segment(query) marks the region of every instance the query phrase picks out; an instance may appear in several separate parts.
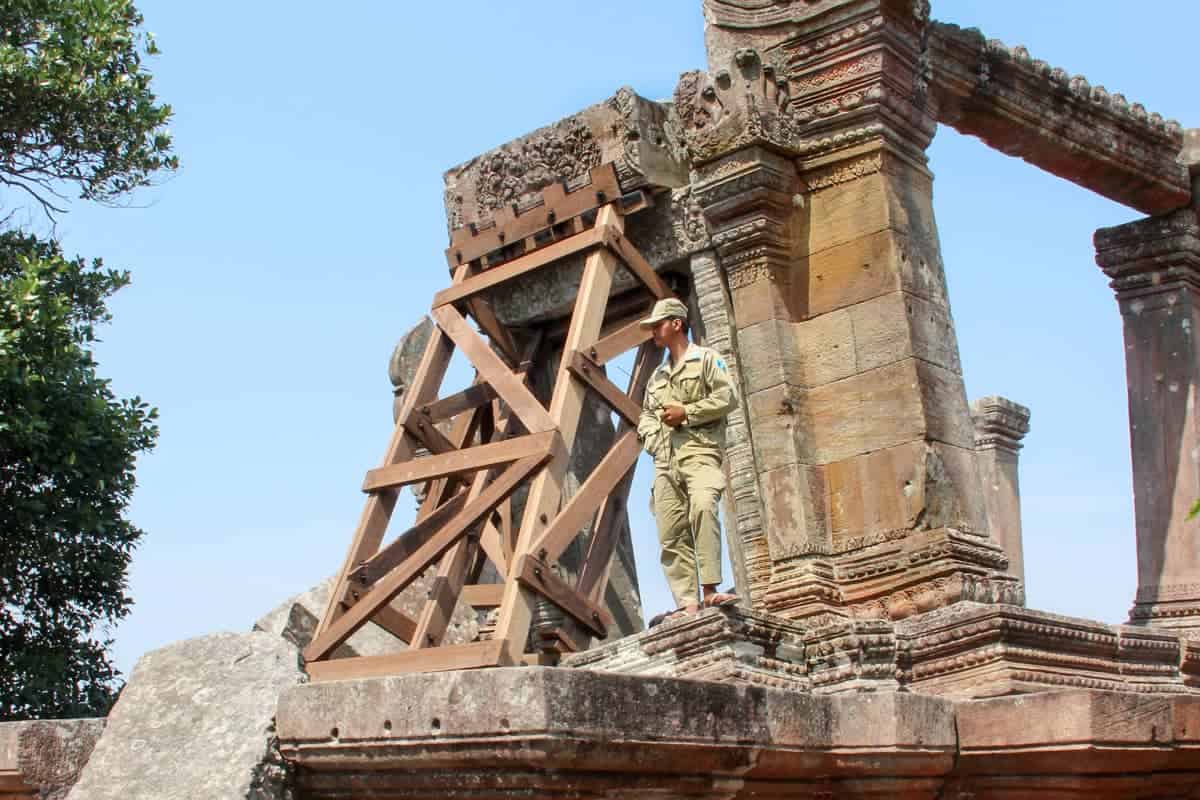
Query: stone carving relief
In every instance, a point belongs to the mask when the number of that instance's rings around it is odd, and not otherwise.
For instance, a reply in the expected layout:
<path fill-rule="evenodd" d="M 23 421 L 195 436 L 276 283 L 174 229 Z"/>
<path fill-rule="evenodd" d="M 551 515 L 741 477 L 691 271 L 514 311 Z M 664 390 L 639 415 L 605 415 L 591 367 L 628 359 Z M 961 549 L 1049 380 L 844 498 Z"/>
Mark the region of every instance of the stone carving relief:
<path fill-rule="evenodd" d="M 746 48 L 737 51 L 729 68 L 721 70 L 715 75 L 694 71 L 682 75 L 674 95 L 677 124 L 692 163 L 704 163 L 743 147 L 764 143 L 787 149 L 794 147 L 799 136 L 798 125 L 790 110 L 788 81 L 781 76 L 778 66 L 765 60 L 757 50 Z"/>
<path fill-rule="evenodd" d="M 477 200 L 480 216 L 507 203 L 520 203 L 521 199 L 539 191 L 556 180 L 572 180 L 587 175 L 591 168 L 600 164 L 601 152 L 589 129 L 577 119 L 569 118 L 564 124 L 547 130 L 540 136 L 529 139 L 512 148 L 502 148 L 486 157 L 478 177 Z"/>

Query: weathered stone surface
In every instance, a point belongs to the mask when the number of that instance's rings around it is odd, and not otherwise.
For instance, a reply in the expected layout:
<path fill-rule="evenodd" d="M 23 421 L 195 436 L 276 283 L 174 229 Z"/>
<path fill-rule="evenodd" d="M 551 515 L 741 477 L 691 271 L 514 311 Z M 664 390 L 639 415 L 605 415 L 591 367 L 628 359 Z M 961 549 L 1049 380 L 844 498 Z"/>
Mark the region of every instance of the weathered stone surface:
<path fill-rule="evenodd" d="M 393 417 L 399 412 L 403 395 L 412 382 L 420 361 L 434 328 L 432 320 L 428 317 L 423 317 L 418 323 L 401 336 L 394 349 L 389 363 L 388 374 L 393 387 L 394 398 Z"/>
<path fill-rule="evenodd" d="M 198 797 L 230 800 L 291 798 L 290 775 L 275 749 L 273 716 L 280 691 L 305 681 L 296 647 L 277 636 L 259 632 L 246 634 L 218 634 L 185 641 L 150 652 L 140 659 L 108 719 L 107 727 L 69 797 L 74 800 L 161 800 Z"/>
<path fill-rule="evenodd" d="M 1200 748 L 1200 697 L 1151 697 L 1104 691 L 1064 691 L 959 704 L 957 708 L 960 759 L 958 772 L 960 785 L 987 797 L 1001 796 L 1013 783 L 1013 774 L 1022 774 L 1022 796 L 1093 797 L 1181 798 L 1193 796 L 1197 788 L 1196 755 Z"/>
<path fill-rule="evenodd" d="M 1021 441 L 1029 430 L 1030 410 L 1003 397 L 993 396 L 976 400 L 970 405 L 975 427 L 976 460 L 979 470 L 988 528 L 992 536 L 1004 550 L 1010 561 L 1009 573 L 1024 583 L 1025 577 L 1024 566 L 1018 466 L 1018 455 L 1022 446 Z"/>
<path fill-rule="evenodd" d="M 255 622 L 253 630 L 279 635 L 301 650 L 309 644 L 321 617 L 325 612 L 337 576 L 332 576 L 305 592 L 290 598 Z M 371 623 L 367 623 L 334 652 L 334 657 L 373 656 L 397 652 L 406 648 L 404 643 L 388 632 Z M 392 607 L 413 616 L 419 614 L 435 576 L 433 568 L 417 579 L 391 602 Z M 447 643 L 459 643 L 471 641 L 479 630 L 476 616 L 471 607 L 460 602 L 456 607 L 446 634 Z"/>
<path fill-rule="evenodd" d="M 951 770 L 955 745 L 952 705 L 934 698 L 897 694 L 870 694 L 825 698 L 779 690 L 696 681 L 592 673 L 582 670 L 517 668 L 310 685 L 286 692 L 280 699 L 279 724 L 283 753 L 300 767 L 298 778 L 307 798 L 342 797 L 347 788 L 376 797 L 428 797 L 465 785 L 494 798 L 560 793 L 580 798 L 653 796 L 729 797 L 759 795 L 766 791 L 823 792 L 830 797 L 858 796 L 864 769 L 885 796 L 934 798 L 936 777 Z"/>
<path fill-rule="evenodd" d="M 1200 554 L 1195 546 L 1194 523 L 1187 521 L 1191 505 L 1200 494 L 1200 426 L 1196 398 L 1200 380 L 1200 352 L 1194 336 L 1200 321 L 1200 225 L 1196 211 L 1189 209 L 1096 231 L 1097 260 L 1115 289 L 1123 320 L 1129 404 L 1138 564 L 1138 590 L 1131 616 L 1131 622 L 1175 628 L 1200 636 Z"/>
<path fill-rule="evenodd" d="M 1189 176 L 1177 158 L 1183 138 L 1180 124 L 1128 101 L 1125 97 L 1034 58 L 1021 46 L 1010 48 L 995 40 L 987 40 L 979 31 L 935 22 L 930 28 L 929 44 L 933 93 L 937 100 L 938 120 L 1010 155 L 1018 156 L 1040 168 L 1147 214 L 1162 214 L 1189 204 L 1191 196 Z"/>
<path fill-rule="evenodd" d="M 436 797 L 462 790 L 497 798 L 566 794 L 587 800 L 625 796 L 717 798 L 817 796 L 834 799 L 979 797 L 1144 798 L 1187 798 L 1200 788 L 1200 772 L 1194 755 L 1200 747 L 1200 697 L 1074 690 L 959 703 L 910 693 L 874 692 L 819 696 L 757 686 L 576 670 L 531 668 L 432 674 L 295 687 L 280 698 L 279 725 L 282 752 L 297 764 L 297 780 L 307 798 L 342 798 L 349 791 L 381 798 Z M 717 632 L 708 616 L 643 636 L 662 643 L 689 630 L 700 640 Z M 852 640 L 872 639 L 879 652 L 887 652 L 886 638 L 860 626 L 857 636 L 825 639 L 829 668 Z"/>
<path fill-rule="evenodd" d="M 74 719 L 70 720 L 42 720 L 0 723 L 0 797 L 22 800 L 26 796 L 40 800 L 63 800 L 79 777 L 105 727 L 105 719 Z"/>
<path fill-rule="evenodd" d="M 666 107 L 640 97 L 629 88 L 622 88 L 612 98 L 487 152 L 445 172 L 445 198 L 449 230 L 473 224 L 483 226 L 491 222 L 493 211 L 503 206 L 529 207 L 539 201 L 538 193 L 553 182 L 586 181 L 591 167 L 615 161 L 623 192 L 646 186 L 662 188 L 682 187 L 687 181 L 687 167 L 680 161 L 667 119 Z"/>

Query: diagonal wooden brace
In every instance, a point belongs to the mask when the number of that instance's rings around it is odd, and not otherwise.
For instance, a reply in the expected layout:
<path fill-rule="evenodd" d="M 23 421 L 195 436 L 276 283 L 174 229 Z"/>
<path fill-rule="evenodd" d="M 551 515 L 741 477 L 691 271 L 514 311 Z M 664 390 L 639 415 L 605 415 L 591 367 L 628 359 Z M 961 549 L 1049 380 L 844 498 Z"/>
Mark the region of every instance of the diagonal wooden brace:
<path fill-rule="evenodd" d="M 625 421 L 636 428 L 641 411 L 640 406 L 604 375 L 602 369 L 580 352 L 576 351 L 571 354 L 571 359 L 568 367 L 572 375 L 588 384 L 611 409 L 617 412 Z"/>
<path fill-rule="evenodd" d="M 607 637 L 608 628 L 614 625 L 611 615 L 602 607 L 593 603 L 578 593 L 567 583 L 557 576 L 548 564 L 530 555 L 525 555 L 521 559 L 515 574 L 521 584 L 545 597 L 574 619 L 592 635 L 602 639 Z"/>
<path fill-rule="evenodd" d="M 316 661 L 327 656 L 367 621 L 375 611 L 390 601 L 438 559 L 500 502 L 508 497 L 539 467 L 550 457 L 550 451 L 527 457 L 509 467 L 475 499 L 471 501 L 440 530 L 433 535 L 402 563 L 374 585 L 355 605 L 327 627 L 322 636 L 315 638 L 304 651 L 306 661 Z"/>
<path fill-rule="evenodd" d="M 636 464 L 641 448 L 635 431 L 630 430 L 620 437 L 576 492 L 566 503 L 558 514 L 528 550 L 549 562 L 555 561 L 590 520 L 610 493 Z"/>

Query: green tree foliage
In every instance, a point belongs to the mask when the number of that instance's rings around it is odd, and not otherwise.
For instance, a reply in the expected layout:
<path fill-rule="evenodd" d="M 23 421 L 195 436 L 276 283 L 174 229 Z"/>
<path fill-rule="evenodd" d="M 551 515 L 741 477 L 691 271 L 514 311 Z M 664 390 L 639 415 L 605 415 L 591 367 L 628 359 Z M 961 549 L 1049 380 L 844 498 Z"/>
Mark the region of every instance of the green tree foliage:
<path fill-rule="evenodd" d="M 64 210 L 58 201 L 67 184 L 76 186 L 84 199 L 108 202 L 149 183 L 162 170 L 174 170 L 179 163 L 171 151 L 171 137 L 165 126 L 172 112 L 168 105 L 156 103 L 149 73 L 143 69 L 142 56 L 158 53 L 152 35 L 138 29 L 144 20 L 130 0 L 0 0 L 0 184 L 32 197 L 49 215 Z"/>
<path fill-rule="evenodd" d="M 130 604 L 124 581 L 131 553 L 142 532 L 122 517 L 135 487 L 135 455 L 152 447 L 157 436 L 156 413 L 138 398 L 117 400 L 108 381 L 97 376 L 91 348 L 98 324 L 108 321 L 105 299 L 129 281 L 128 274 L 104 270 L 100 261 L 66 260 L 57 246 L 11 232 L 0 235 L 0 527 L 0 594 L 5 600 L 0 614 L 0 717 L 89 715 L 107 711 L 116 675 L 104 655 L 108 642 L 93 638 L 96 622 L 111 624 L 126 615 Z"/>
<path fill-rule="evenodd" d="M 119 399 L 97 371 L 92 352 L 97 326 L 109 320 L 106 299 L 129 282 L 128 274 L 64 256 L 58 244 L 11 229 L 12 210 L 31 200 L 53 220 L 73 188 L 85 200 L 113 202 L 178 166 L 166 126 L 171 108 L 157 102 L 141 58 L 157 53 L 152 36 L 139 30 L 143 20 L 131 0 L 0 0 L 0 205 L 10 212 L 0 223 L 0 719 L 104 715 L 112 704 L 119 675 L 108 658 L 110 627 L 130 610 L 126 575 L 132 551 L 143 533 L 123 517 L 135 486 L 134 468 L 137 455 L 152 448 L 157 436 L 156 413 L 138 398 Z"/>

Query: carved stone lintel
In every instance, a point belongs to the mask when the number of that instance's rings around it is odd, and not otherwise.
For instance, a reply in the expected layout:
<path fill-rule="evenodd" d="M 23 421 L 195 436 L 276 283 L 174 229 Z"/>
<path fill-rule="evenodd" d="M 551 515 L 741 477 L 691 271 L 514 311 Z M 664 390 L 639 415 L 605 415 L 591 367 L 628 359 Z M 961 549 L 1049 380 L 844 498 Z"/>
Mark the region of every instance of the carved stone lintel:
<path fill-rule="evenodd" d="M 680 157 L 680 146 L 672 130 L 667 107 L 640 97 L 629 88 L 622 88 L 610 99 L 498 147 L 445 172 L 445 203 L 449 230 L 472 224 L 487 225 L 497 207 L 514 205 L 523 210 L 540 202 L 539 192 L 553 182 L 586 183 L 590 168 L 611 162 L 615 164 L 623 192 L 643 187 L 658 188 L 682 187 L 687 181 L 687 167 Z"/>
<path fill-rule="evenodd" d="M 1161 214 L 1188 204 L 1192 194 L 1187 170 L 1177 159 L 1182 139 L 1182 126 L 1116 94 L 1032 57 L 1024 47 L 1009 48 L 999 41 L 985 39 L 979 31 L 935 22 L 930 29 L 929 43 L 933 81 L 939 121 L 1050 172 L 1145 213 Z"/>

